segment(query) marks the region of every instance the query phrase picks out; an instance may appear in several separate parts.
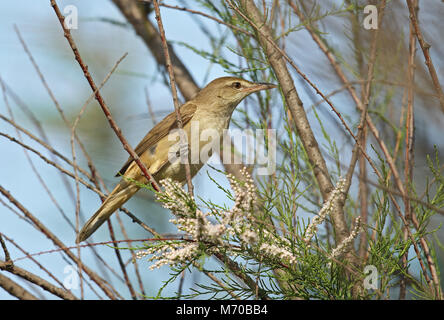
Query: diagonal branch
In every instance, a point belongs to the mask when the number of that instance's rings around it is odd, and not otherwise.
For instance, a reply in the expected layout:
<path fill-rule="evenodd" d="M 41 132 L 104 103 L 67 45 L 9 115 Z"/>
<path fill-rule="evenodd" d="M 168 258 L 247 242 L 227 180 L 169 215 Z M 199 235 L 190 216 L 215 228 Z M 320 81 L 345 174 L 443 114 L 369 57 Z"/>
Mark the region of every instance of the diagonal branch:
<path fill-rule="evenodd" d="M 29 219 L 36 228 L 43 234 L 52 241 L 55 245 L 63 250 L 65 254 L 85 272 L 103 291 L 109 298 L 113 299 L 117 299 L 116 295 L 110 288 L 109 284 L 102 278 L 82 263 L 79 258 L 74 255 L 70 250 L 68 250 L 61 240 L 55 235 L 16 199 L 5 189 L 0 185 L 0 193 L 6 198 Z"/>
<path fill-rule="evenodd" d="M 334 188 L 330 178 L 325 160 L 321 153 L 319 146 L 310 125 L 306 114 L 289 70 L 288 70 L 284 56 L 272 39 L 273 39 L 271 31 L 264 21 L 261 14 L 253 1 L 247 0 L 240 1 L 241 5 L 247 16 L 246 16 L 228 0 L 225 1 L 247 21 L 250 23 L 257 33 L 257 38 L 264 50 L 270 64 L 273 69 L 280 84 L 287 104 L 292 116 L 296 129 L 306 151 L 313 169 L 314 174 L 318 183 L 323 199 L 328 199 L 329 194 Z M 338 211 L 336 209 L 332 216 L 336 239 L 338 243 L 343 241 L 349 234 L 345 219 L 342 210 Z"/>
<path fill-rule="evenodd" d="M 431 59 L 430 52 L 431 45 L 424 40 L 419 24 L 416 12 L 415 11 L 415 5 L 413 0 L 406 0 L 409 11 L 411 23 L 414 29 L 414 33 L 415 33 L 423 53 L 425 60 L 425 62 L 428 68 L 435 90 L 439 97 L 440 105 L 443 112 L 444 112 L 444 93 L 436 72 L 436 70 Z"/>
<path fill-rule="evenodd" d="M 165 31 L 163 25 L 160 13 L 159 5 L 157 0 L 153 0 L 155 12 L 161 38 L 162 47 L 164 52 L 165 59 L 170 81 L 170 85 L 172 93 L 174 105 L 177 121 L 178 129 L 180 130 L 181 136 L 180 138 L 182 142 L 187 141 L 184 136 L 182 118 L 180 112 L 180 107 L 178 98 L 177 94 L 176 83 L 171 59 L 165 35 Z M 186 154 L 182 155 L 182 147 L 181 150 L 181 157 L 186 157 L 185 164 L 185 169 L 188 191 L 193 198 L 193 185 L 191 179 L 191 174 L 190 163 L 188 160 L 189 144 L 186 145 L 187 150 Z"/>
<path fill-rule="evenodd" d="M 58 287 L 52 284 L 40 277 L 30 272 L 15 265 L 11 265 L 10 263 L 0 260 L 0 270 L 7 271 L 38 286 L 47 291 L 65 300 L 77 300 L 77 298 L 70 292 L 64 289 Z"/>
<path fill-rule="evenodd" d="M 154 57 L 158 65 L 167 67 L 167 61 L 162 48 L 162 41 L 159 33 L 151 22 L 147 19 L 146 12 L 140 9 L 137 1 L 129 0 L 112 0 L 114 4 L 118 7 L 121 12 L 125 17 L 133 26 L 136 32 L 142 39 L 145 43 Z M 179 89 L 186 100 L 192 99 L 199 90 L 199 88 L 192 77 L 189 71 L 175 53 L 174 49 L 168 45 L 168 49 L 171 60 L 171 66 L 173 70 L 174 76 Z"/>
<path fill-rule="evenodd" d="M 33 295 L 28 291 L 18 284 L 12 280 L 0 273 L 0 287 L 2 287 L 7 292 L 21 300 L 38 300 L 38 298 Z"/>
<path fill-rule="evenodd" d="M 152 186 L 156 191 L 161 191 L 157 183 L 148 171 L 145 165 L 141 161 L 138 155 L 134 151 L 128 143 L 126 139 L 122 134 L 121 130 L 116 123 L 112 117 L 109 109 L 103 99 L 100 93 L 97 89 L 97 87 L 88 70 L 87 65 L 83 61 L 79 53 L 79 51 L 71 35 L 70 30 L 65 27 L 64 20 L 65 19 L 60 10 L 55 0 L 51 0 L 51 5 L 53 8 L 64 32 L 64 35 L 68 42 L 75 56 L 75 58 L 79 64 L 93 92 L 96 92 L 95 96 L 97 101 L 105 114 L 110 125 L 123 145 L 123 147 L 130 155 L 134 160 L 139 167 L 148 182 L 150 182 Z"/>

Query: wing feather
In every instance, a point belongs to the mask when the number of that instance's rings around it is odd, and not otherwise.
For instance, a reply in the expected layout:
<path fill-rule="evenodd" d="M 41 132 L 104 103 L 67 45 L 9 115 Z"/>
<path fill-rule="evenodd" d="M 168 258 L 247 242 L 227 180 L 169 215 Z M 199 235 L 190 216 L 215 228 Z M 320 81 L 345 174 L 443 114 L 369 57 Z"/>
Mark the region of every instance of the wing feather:
<path fill-rule="evenodd" d="M 174 111 L 167 116 L 149 131 L 147 135 L 142 139 L 135 149 L 135 153 L 140 157 L 144 152 L 154 146 L 164 137 L 172 130 L 177 128 L 177 119 L 176 115 Z M 189 122 L 192 118 L 196 110 L 197 106 L 193 103 L 186 103 L 180 107 L 180 112 L 182 120 L 183 125 Z M 129 157 L 125 164 L 122 167 L 116 175 L 116 176 L 124 175 L 129 166 L 133 162 L 133 158 Z"/>

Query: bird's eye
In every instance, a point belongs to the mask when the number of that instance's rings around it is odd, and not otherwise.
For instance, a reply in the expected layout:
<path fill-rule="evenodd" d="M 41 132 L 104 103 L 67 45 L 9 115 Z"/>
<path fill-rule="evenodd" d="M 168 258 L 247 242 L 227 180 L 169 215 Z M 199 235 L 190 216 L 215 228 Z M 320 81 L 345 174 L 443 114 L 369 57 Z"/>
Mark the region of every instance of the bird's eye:
<path fill-rule="evenodd" d="M 231 85 L 236 89 L 240 89 L 242 86 L 240 82 L 235 82 Z"/>

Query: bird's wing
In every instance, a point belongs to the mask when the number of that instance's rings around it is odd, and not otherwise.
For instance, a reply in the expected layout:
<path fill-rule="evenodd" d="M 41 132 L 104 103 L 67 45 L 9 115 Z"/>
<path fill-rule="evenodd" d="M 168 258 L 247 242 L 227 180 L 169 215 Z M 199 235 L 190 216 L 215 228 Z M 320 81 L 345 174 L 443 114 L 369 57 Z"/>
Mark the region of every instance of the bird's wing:
<path fill-rule="evenodd" d="M 167 116 L 161 121 L 152 128 L 148 133 L 140 142 L 135 149 L 135 153 L 140 156 L 147 150 L 153 147 L 164 137 L 172 130 L 178 128 L 177 123 L 177 119 L 175 111 Z M 180 112 L 182 120 L 183 125 L 189 122 L 192 118 L 196 110 L 197 106 L 193 103 L 186 103 L 180 107 Z M 134 159 L 130 156 L 126 162 L 116 175 L 116 176 L 124 175 L 126 171 Z"/>

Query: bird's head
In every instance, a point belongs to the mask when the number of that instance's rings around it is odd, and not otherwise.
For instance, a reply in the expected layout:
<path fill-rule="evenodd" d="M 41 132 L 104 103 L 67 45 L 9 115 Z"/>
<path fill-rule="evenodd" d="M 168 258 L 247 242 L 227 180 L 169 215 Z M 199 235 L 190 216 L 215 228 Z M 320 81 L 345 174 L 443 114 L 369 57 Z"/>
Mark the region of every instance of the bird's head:
<path fill-rule="evenodd" d="M 212 109 L 212 111 L 228 111 L 232 112 L 239 103 L 245 98 L 252 93 L 277 87 L 277 85 L 269 83 L 255 83 L 240 78 L 232 77 L 221 77 L 212 81 L 198 93 L 194 100 L 200 101 L 199 105 L 205 105 L 206 108 Z"/>

